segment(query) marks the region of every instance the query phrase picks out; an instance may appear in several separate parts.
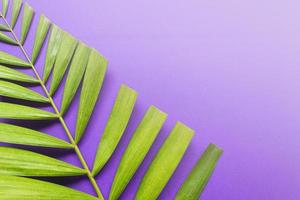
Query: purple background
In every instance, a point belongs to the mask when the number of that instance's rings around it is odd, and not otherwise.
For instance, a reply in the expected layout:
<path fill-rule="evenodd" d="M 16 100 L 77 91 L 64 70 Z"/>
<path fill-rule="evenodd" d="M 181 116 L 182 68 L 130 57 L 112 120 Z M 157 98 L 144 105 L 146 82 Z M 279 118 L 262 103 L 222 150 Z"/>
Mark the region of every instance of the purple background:
<path fill-rule="evenodd" d="M 154 155 L 178 119 L 196 130 L 196 134 L 181 164 L 160 197 L 160 199 L 172 199 L 189 171 L 208 144 L 212 142 L 223 148 L 225 152 L 201 199 L 206 200 L 251 200 L 255 199 L 290 200 L 300 199 L 300 144 L 300 96 L 299 92 L 300 62 L 300 20 L 299 2 L 295 0 L 278 1 L 264 0 L 241 1 L 237 0 L 222 1 L 218 0 L 202 1 L 192 0 L 182 1 L 167 0 L 163 1 L 153 0 L 102 1 L 96 0 L 85 1 L 79 0 L 54 0 L 48 1 L 28 0 L 38 13 L 44 13 L 55 23 L 89 45 L 99 50 L 110 62 L 103 89 L 85 136 L 79 145 L 91 167 L 96 148 L 120 84 L 125 83 L 139 91 L 138 101 L 128 128 L 114 156 L 97 178 L 104 195 L 108 196 L 113 177 L 121 156 L 135 128 L 149 105 L 153 104 L 169 114 L 168 119 L 153 147 L 121 199 L 132 199 L 140 181 Z M 38 126 L 45 131 L 62 138 L 66 138 L 59 124 L 35 122 L 29 124 L 23 123 L 27 127 Z M 80 190 L 94 194 L 86 179 L 66 178 L 54 180 L 59 183 L 65 183 Z M 78 100 L 78 95 L 76 100 L 72 105 L 71 111 L 66 114 L 67 122 L 73 132 Z M 70 152 L 45 152 L 76 164 L 79 162 Z M 36 17 L 26 44 L 26 48 L 30 53 L 37 21 Z M 22 55 L 15 49 L 1 43 L 0 49 L 18 55 Z M 45 50 L 44 49 L 37 65 L 41 74 Z M 61 87 L 54 99 L 60 104 Z M 19 35 L 20 20 L 16 27 Z"/>

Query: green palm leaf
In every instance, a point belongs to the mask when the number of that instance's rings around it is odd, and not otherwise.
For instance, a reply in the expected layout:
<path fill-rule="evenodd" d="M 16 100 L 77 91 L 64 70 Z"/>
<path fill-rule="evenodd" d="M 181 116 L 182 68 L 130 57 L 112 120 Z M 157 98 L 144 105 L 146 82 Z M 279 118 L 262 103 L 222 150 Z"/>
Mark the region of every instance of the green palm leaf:
<path fill-rule="evenodd" d="M 52 25 L 51 28 L 51 35 L 49 40 L 48 45 L 46 56 L 44 71 L 43 76 L 43 81 L 46 82 L 54 65 L 56 58 L 60 45 L 63 33 L 64 32 L 55 25 Z"/>
<path fill-rule="evenodd" d="M 33 120 L 42 120 L 57 119 L 58 117 L 57 115 L 50 112 L 39 109 L 21 105 L 9 103 L 0 102 L 0 118 L 10 119 L 14 119 Z"/>
<path fill-rule="evenodd" d="M 157 198 L 163 189 L 174 172 L 181 159 L 185 152 L 195 132 L 181 123 L 177 123 L 152 162 L 141 183 L 135 198 L 137 200 L 148 200 L 157 199 Z"/>
<path fill-rule="evenodd" d="M 62 161 L 40 154 L 25 150 L 18 149 L 7 147 L 0 147 L 0 174 L 3 175 L 26 176 L 45 176 L 49 177 L 60 176 L 75 176 L 82 175 L 86 173 L 83 169 L 76 167 Z"/>
<path fill-rule="evenodd" d="M 90 53 L 90 48 L 81 42 L 80 42 L 76 50 L 70 67 L 68 76 L 65 85 L 62 103 L 61 109 L 61 113 L 64 114 L 71 102 L 78 88 L 84 74 L 86 68 Z"/>
<path fill-rule="evenodd" d="M 23 60 L 12 55 L 6 53 L 2 51 L 0 51 L 0 64 L 11 65 L 11 66 L 24 67 L 31 67 L 30 63 L 27 62 Z"/>
<path fill-rule="evenodd" d="M 219 148 L 216 146 L 212 144 L 210 144 L 205 151 L 189 175 L 179 191 L 176 196 L 175 200 L 195 200 L 199 199 L 200 196 L 212 173 L 218 160 L 220 157 L 223 151 Z"/>
<path fill-rule="evenodd" d="M 72 57 L 74 52 L 77 45 L 77 41 L 74 37 L 67 33 L 63 33 L 62 40 L 56 59 L 53 72 L 53 76 L 51 84 L 50 93 L 50 95 L 53 95 L 57 88 L 60 83 L 61 79 L 62 79 L 65 72 Z"/>
<path fill-rule="evenodd" d="M 142 121 L 133 136 L 123 156 L 118 169 L 116 173 L 114 181 L 112 186 L 110 195 L 109 199 L 114 200 L 118 199 L 121 194 L 132 177 L 138 168 L 145 157 L 158 134 L 162 126 L 166 119 L 167 115 L 156 108 L 151 106 L 146 113 Z"/>
<path fill-rule="evenodd" d="M 62 140 L 46 134 L 41 132 L 26 128 L 9 124 L 1 123 L 0 124 L 0 142 L 2 142 L 14 144 L 18 144 L 34 146 L 48 147 L 57 148 L 62 148 L 66 149 L 71 148 L 74 146 Z"/>
<path fill-rule="evenodd" d="M 25 41 L 31 24 L 32 23 L 32 19 L 34 14 L 34 10 L 26 3 L 24 6 L 24 10 L 22 23 L 22 27 L 21 38 L 20 40 L 21 44 L 24 44 Z"/>
<path fill-rule="evenodd" d="M 113 108 L 108 122 L 107 122 L 105 130 L 100 141 L 94 163 L 93 172 L 92 170 L 93 176 L 97 174 L 107 162 L 112 155 L 118 144 L 124 132 L 130 117 L 133 110 L 134 105 L 136 101 L 137 95 L 136 91 L 122 84 L 119 91 Z"/>
<path fill-rule="evenodd" d="M 5 43 L 16 45 L 17 45 L 16 41 L 11 38 L 3 33 L 0 32 L 0 41 L 1 41 Z"/>
<path fill-rule="evenodd" d="M 32 63 L 35 63 L 38 56 L 41 48 L 43 44 L 46 37 L 46 35 L 50 26 L 50 22 L 48 18 L 47 18 L 43 15 L 42 15 L 39 20 L 38 28 L 37 28 L 34 45 L 33 47 L 32 58 Z"/>
<path fill-rule="evenodd" d="M 18 18 L 22 4 L 22 0 L 13 0 L 13 7 L 11 19 L 11 27 L 14 28 Z"/>
<path fill-rule="evenodd" d="M 8 0 L 2 0 L 2 13 L 4 17 L 6 16 L 8 8 Z"/>
<path fill-rule="evenodd" d="M 12 98 L 20 99 L 25 100 L 39 102 L 48 103 L 50 102 L 49 99 L 34 91 L 22 86 L 12 83 L 5 81 L 1 81 L 0 79 L 0 96 L 4 96 Z"/>
<path fill-rule="evenodd" d="M 0 78 L 3 79 L 11 80 L 16 81 L 28 83 L 39 83 L 39 81 L 31 76 L 28 75 L 20 72 L 16 70 L 5 67 L 1 65 L 0 66 Z"/>
<path fill-rule="evenodd" d="M 93 110 L 99 95 L 101 89 L 105 74 L 108 61 L 94 49 L 92 49 L 89 59 L 86 71 L 83 82 L 81 93 L 79 106 L 77 119 L 76 126 L 75 139 L 78 143 L 83 134 Z"/>
<path fill-rule="evenodd" d="M 10 30 L 6 25 L 0 24 L 0 31 L 10 31 Z"/>
<path fill-rule="evenodd" d="M 51 183 L 36 180 L 27 178 L 8 176 L 0 175 L 0 188 L 1 200 L 97 200 L 99 199 L 89 195 L 72 189 Z"/>

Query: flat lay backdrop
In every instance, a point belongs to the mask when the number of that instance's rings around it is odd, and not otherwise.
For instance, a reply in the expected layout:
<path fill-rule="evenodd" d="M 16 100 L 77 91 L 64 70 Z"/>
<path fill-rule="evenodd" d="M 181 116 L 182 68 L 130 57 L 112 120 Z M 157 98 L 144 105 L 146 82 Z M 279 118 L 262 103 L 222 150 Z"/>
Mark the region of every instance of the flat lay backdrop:
<path fill-rule="evenodd" d="M 129 0 L 125 1 L 103 0 L 27 0 L 39 15 L 43 13 L 56 24 L 87 44 L 99 50 L 110 62 L 103 89 L 84 137 L 79 145 L 91 168 L 99 139 L 103 131 L 120 84 L 125 83 L 138 91 L 139 95 L 133 116 L 121 142 L 113 157 L 96 179 L 106 198 L 121 156 L 132 134 L 147 108 L 152 104 L 169 114 L 167 121 L 148 155 L 131 182 L 121 199 L 128 200 L 133 198 L 142 176 L 158 149 L 178 119 L 196 130 L 196 134 L 179 167 L 161 195 L 160 200 L 172 199 L 189 171 L 208 144 L 212 142 L 224 149 L 224 153 L 201 199 L 206 200 L 300 200 L 300 47 L 300 23 L 299 0 L 245 0 L 230 0 L 226 1 L 216 0 Z M 59 123 L 49 124 L 42 122 L 23 123 L 27 127 L 35 126 L 58 137 L 67 139 Z M 55 182 L 68 185 L 80 190 L 93 194 L 93 190 L 85 179 L 73 178 L 57 178 Z M 78 99 L 78 95 L 66 117 L 67 123 L 73 132 L 74 128 Z M 80 163 L 71 153 L 53 152 L 44 152 L 76 164 Z M 25 46 L 27 51 L 31 52 L 37 20 L 37 14 Z M 21 56 L 19 51 L 1 43 L 0 49 Z M 45 50 L 44 48 L 37 65 L 41 75 Z M 62 86 L 54 98 L 59 105 Z M 20 33 L 20 19 L 16 29 Z"/>

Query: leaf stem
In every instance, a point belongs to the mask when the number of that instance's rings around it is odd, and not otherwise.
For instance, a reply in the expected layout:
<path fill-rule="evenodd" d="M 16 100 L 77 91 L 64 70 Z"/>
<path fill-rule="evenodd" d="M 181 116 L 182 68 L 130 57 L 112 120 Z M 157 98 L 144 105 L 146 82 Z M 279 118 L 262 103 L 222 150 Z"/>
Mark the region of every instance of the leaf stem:
<path fill-rule="evenodd" d="M 49 99 L 50 103 L 52 106 L 55 112 L 58 116 L 58 118 L 62 125 L 70 141 L 73 146 L 76 153 L 83 167 L 86 171 L 88 177 L 97 195 L 100 200 L 104 200 L 104 198 L 97 183 L 90 170 L 80 150 L 64 120 L 55 103 L 42 80 L 35 67 L 28 55 L 23 46 L 20 42 L 18 38 L 10 25 L 6 19 L 2 14 L 0 11 L 0 18 L 2 18 L 6 24 L 9 30 L 12 34 L 19 47 L 26 58 L 30 64 L 33 71 L 40 84 L 46 95 Z"/>

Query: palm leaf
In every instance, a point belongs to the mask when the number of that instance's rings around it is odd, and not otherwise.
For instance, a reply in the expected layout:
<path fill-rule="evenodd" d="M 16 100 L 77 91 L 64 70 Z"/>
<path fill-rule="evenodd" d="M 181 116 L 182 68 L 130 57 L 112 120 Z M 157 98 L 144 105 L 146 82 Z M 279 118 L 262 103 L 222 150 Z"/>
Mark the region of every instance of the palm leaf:
<path fill-rule="evenodd" d="M 63 33 L 64 32 L 55 25 L 52 25 L 51 30 L 51 35 L 48 44 L 47 52 L 46 57 L 44 71 L 43 76 L 43 80 L 45 83 L 48 78 L 53 67 L 54 63 L 56 59 L 56 56 L 58 52 L 60 45 Z"/>
<path fill-rule="evenodd" d="M 71 59 L 75 50 L 77 44 L 77 40 L 72 36 L 69 34 L 65 32 L 64 32 L 62 37 L 62 41 L 57 55 L 56 60 L 54 67 L 53 74 L 50 91 L 50 95 L 53 95 L 61 81 Z"/>
<path fill-rule="evenodd" d="M 31 67 L 31 64 L 21 59 L 9 54 L 2 51 L 0 51 L 0 64 L 11 65 L 11 66 L 24 67 Z"/>
<path fill-rule="evenodd" d="M 8 0 L 2 0 L 2 13 L 4 17 L 6 16 L 8 8 Z"/>
<path fill-rule="evenodd" d="M 212 144 L 210 144 L 207 148 L 204 153 L 198 161 L 195 166 L 178 192 L 176 196 L 175 200 L 198 200 L 211 175 L 215 167 L 215 166 L 223 151 L 216 146 Z"/>
<path fill-rule="evenodd" d="M 153 106 L 151 106 L 146 113 L 142 121 L 133 136 L 122 158 L 118 169 L 115 176 L 114 182 L 113 182 L 109 199 L 114 200 L 118 199 L 121 194 L 132 177 L 145 157 L 150 148 L 158 134 L 162 126 L 166 119 L 167 115 L 159 110 Z"/>
<path fill-rule="evenodd" d="M 57 115 L 50 112 L 39 109 L 21 105 L 9 103 L 0 102 L 0 118 L 13 119 L 33 120 L 42 120 L 57 119 L 58 117 Z"/>
<path fill-rule="evenodd" d="M 10 31 L 10 30 L 6 25 L 0 24 L 0 31 Z"/>
<path fill-rule="evenodd" d="M 76 200 L 97 200 L 97 198 L 84 193 L 61 186 L 54 184 L 42 181 L 26 178 L 17 177 L 11 176 L 0 175 L 0 192 L 2 200 L 33 200 L 31 199 L 38 200 Z"/>
<path fill-rule="evenodd" d="M 76 167 L 62 161 L 40 154 L 25 150 L 18 149 L 7 147 L 0 147 L 0 174 L 4 175 L 25 176 L 45 176 L 49 177 L 60 176 L 75 176 L 82 175 L 86 173 L 83 169 Z"/>
<path fill-rule="evenodd" d="M 39 80 L 36 79 L 31 76 L 28 75 L 20 72 L 16 70 L 8 68 L 4 66 L 0 65 L 0 78 L 3 79 L 9 80 L 22 82 L 29 83 L 39 83 Z"/>
<path fill-rule="evenodd" d="M 72 61 L 67 79 L 65 85 L 61 109 L 61 113 L 64 114 L 71 102 L 78 88 L 84 74 L 86 68 L 90 53 L 90 48 L 81 42 L 80 42 L 76 50 Z"/>
<path fill-rule="evenodd" d="M 107 162 L 112 155 L 118 144 L 124 132 L 130 117 L 133 110 L 134 105 L 136 101 L 137 95 L 136 91 L 122 84 L 119 91 L 113 108 L 108 122 L 107 122 L 105 130 L 100 141 L 94 163 L 93 172 L 92 170 L 93 176 L 97 174 Z"/>
<path fill-rule="evenodd" d="M 1 41 L 5 43 L 10 44 L 17 45 L 17 42 L 8 36 L 3 33 L 0 32 L 0 41 Z"/>
<path fill-rule="evenodd" d="M 22 4 L 22 0 L 13 0 L 13 7 L 11 19 L 11 27 L 14 28 L 18 18 Z"/>
<path fill-rule="evenodd" d="M 34 10 L 26 3 L 24 6 L 24 10 L 22 23 L 22 27 L 21 38 L 20 40 L 21 44 L 24 44 L 26 38 L 31 24 L 34 13 Z"/>
<path fill-rule="evenodd" d="M 50 21 L 43 15 L 42 15 L 39 20 L 39 24 L 38 25 L 33 48 L 32 57 L 32 63 L 35 63 L 38 56 L 41 48 L 43 44 L 46 37 L 46 35 L 50 26 Z"/>
<path fill-rule="evenodd" d="M 14 144 L 18 144 L 34 146 L 36 146 L 58 148 L 68 149 L 73 147 L 74 146 L 62 140 L 49 135 L 41 132 L 26 128 L 14 125 L 2 123 L 0 123 L 0 142 L 2 142 Z"/>
<path fill-rule="evenodd" d="M 2 0 L 2 11 L 1 16 L 5 24 L 0 24 L 0 30 L 5 31 L 12 37 L 0 32 L 0 41 L 13 45 L 17 45 L 25 56 L 25 60 L 0 50 L 0 78 L 5 80 L 0 80 L 0 96 L 17 99 L 14 103 L 0 102 L 0 118 L 12 120 L 24 120 L 28 122 L 32 120 L 55 120 L 61 124 L 70 142 L 67 142 L 42 132 L 33 127 L 27 128 L 7 123 L 0 123 L 0 142 L 39 147 L 66 149 L 72 149 L 81 163 L 81 167 L 74 166 L 57 158 L 53 158 L 36 152 L 10 147 L 0 147 L 0 198 L 6 200 L 27 200 L 31 199 L 40 200 L 85 200 L 104 199 L 99 186 L 94 177 L 98 174 L 112 156 L 117 147 L 124 133 L 133 111 L 137 96 L 137 92 L 126 85 L 121 85 L 98 147 L 92 172 L 80 150 L 78 143 L 84 135 L 95 106 L 98 100 L 105 77 L 108 61 L 96 50 L 89 47 L 55 25 L 43 15 L 39 16 L 31 55 L 29 55 L 23 45 L 31 28 L 34 12 L 30 5 L 25 3 L 23 9 L 20 40 L 13 29 L 17 23 L 22 7 L 22 0 L 13 0 L 12 4 L 11 23 L 7 22 L 6 16 L 8 5 L 8 0 Z M 190 142 L 194 131 L 181 123 L 177 123 L 155 157 L 143 179 L 136 195 L 136 199 L 157 199 L 159 195 L 175 171 L 185 152 Z M 166 119 L 167 114 L 151 105 L 129 142 L 120 162 L 112 185 L 109 199 L 117 199 L 121 196 L 127 185 L 138 169 L 150 149 Z M 210 145 L 189 176 L 176 197 L 180 199 L 197 199 L 207 182 L 220 155 L 220 151 Z M 98 197 L 96 198 L 87 194 L 54 184 L 27 178 L 21 178 L 16 176 L 80 176 L 88 178 Z M 77 93 L 80 93 L 74 137 L 63 117 Z M 51 29 L 46 48 L 46 57 L 44 61 L 43 74 L 42 79 L 34 65 L 47 38 L 49 29 Z M 66 75 L 60 110 L 52 97 L 61 84 Z M 52 107 L 53 112 L 38 108 L 33 104 L 25 106 L 17 101 L 23 100 L 46 103 Z M 45 95 L 40 94 L 22 83 L 39 84 Z M 33 72 L 35 77 L 11 68 L 13 67 L 30 68 Z M 48 81 L 50 86 L 49 91 L 46 83 L 52 71 L 52 79 Z"/>
<path fill-rule="evenodd" d="M 137 200 L 148 200 L 157 199 L 157 198 L 163 189 L 174 172 L 181 159 L 185 152 L 195 132 L 181 123 L 177 123 L 152 162 L 141 183 L 135 198 Z"/>
<path fill-rule="evenodd" d="M 108 63 L 106 59 L 95 50 L 92 48 L 83 82 L 81 93 L 77 119 L 76 126 L 75 139 L 78 143 L 83 134 L 94 107 L 98 98 L 99 93 L 103 82 L 106 70 L 107 64 Z"/>
<path fill-rule="evenodd" d="M 49 99 L 34 91 L 22 86 L 12 83 L 5 81 L 1 81 L 0 79 L 0 96 L 4 96 L 12 98 L 20 99 L 25 100 L 39 102 L 48 103 L 50 102 Z"/>

